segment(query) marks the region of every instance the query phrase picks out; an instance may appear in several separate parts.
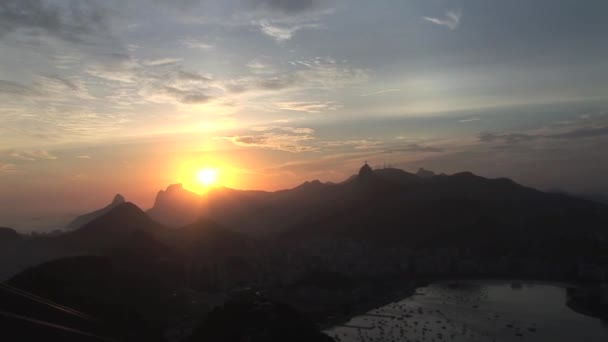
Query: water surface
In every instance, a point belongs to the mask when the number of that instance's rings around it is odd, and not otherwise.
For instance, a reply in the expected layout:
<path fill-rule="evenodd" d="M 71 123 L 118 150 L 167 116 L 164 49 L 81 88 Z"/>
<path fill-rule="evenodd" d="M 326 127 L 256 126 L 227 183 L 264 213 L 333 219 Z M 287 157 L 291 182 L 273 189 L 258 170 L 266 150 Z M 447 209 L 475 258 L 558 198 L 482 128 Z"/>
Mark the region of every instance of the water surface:
<path fill-rule="evenodd" d="M 329 335 L 342 342 L 374 341 L 378 342 L 401 341 L 566 341 L 608 341 L 608 323 L 599 319 L 579 314 L 566 306 L 567 286 L 562 284 L 483 281 L 473 281 L 457 282 L 449 282 L 437 283 L 418 289 L 414 296 L 402 300 L 371 311 L 364 315 L 355 317 L 343 325 L 335 327 L 326 331 Z"/>

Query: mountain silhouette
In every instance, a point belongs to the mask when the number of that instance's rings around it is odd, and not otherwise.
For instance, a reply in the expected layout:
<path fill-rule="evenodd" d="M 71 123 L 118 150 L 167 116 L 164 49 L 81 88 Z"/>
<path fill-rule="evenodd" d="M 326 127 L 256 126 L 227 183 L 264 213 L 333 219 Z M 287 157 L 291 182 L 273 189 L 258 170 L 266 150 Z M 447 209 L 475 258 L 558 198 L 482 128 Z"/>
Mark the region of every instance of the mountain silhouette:
<path fill-rule="evenodd" d="M 156 197 L 155 202 L 153 207 L 147 211 L 147 214 L 156 221 L 169 227 L 180 227 L 194 222 L 201 217 L 202 203 L 203 198 L 199 195 L 183 188 L 182 184 L 172 184 L 165 190 L 159 191 Z"/>
<path fill-rule="evenodd" d="M 159 193 L 153 208 L 146 213 L 131 202 L 121 203 L 77 229 L 59 235 L 23 238 L 12 229 L 0 229 L 0 240 L 13 241 L 0 250 L 0 258 L 12 272 L 25 267 L 9 284 L 99 318 L 103 325 L 75 320 L 18 299 L 12 294 L 0 293 L 0 310 L 9 309 L 21 314 L 40 313 L 39 318 L 122 340 L 159 340 L 183 313 L 198 320 L 209 303 L 217 303 L 214 293 L 230 294 L 232 299 L 244 290 L 253 287 L 262 291 L 231 301 L 206 315 L 189 340 L 249 341 L 327 341 L 311 323 L 287 306 L 263 298 L 262 294 L 287 302 L 322 322 L 325 315 L 298 299 L 301 293 L 321 302 L 324 294 L 305 289 L 328 285 L 350 291 L 359 288 L 358 277 L 364 276 L 366 285 L 387 277 L 418 274 L 417 266 L 402 268 L 400 258 L 431 263 L 447 251 L 458 256 L 446 261 L 451 269 L 431 269 L 431 275 L 459 274 L 455 265 L 462 260 L 479 264 L 480 275 L 527 275 L 537 261 L 555 264 L 560 269 L 553 273 L 549 266 L 532 270 L 565 279 L 578 279 L 577 264 L 584 258 L 602 260 L 607 251 L 608 206 L 563 194 L 545 193 L 504 178 L 488 179 L 466 171 L 450 175 L 422 172 L 412 173 L 394 168 L 374 170 L 366 164 L 353 176 L 340 183 L 305 182 L 295 188 L 273 192 L 236 190 L 218 187 L 201 196 L 186 190 L 180 185 L 172 185 Z M 47 333 L 32 328 L 30 332 L 41 338 Z M 504 264 L 506 268 L 486 269 L 486 265 Z M 16 331 L 27 330 L 27 326 L 15 325 Z M 55 339 L 70 341 L 66 336 Z"/>
<path fill-rule="evenodd" d="M 157 201 L 165 218 L 180 217 L 180 213 L 187 212 L 190 220 L 199 215 L 236 231 L 253 236 L 332 236 L 348 236 L 366 239 L 369 234 L 372 241 L 386 240 L 401 243 L 407 240 L 410 246 L 449 244 L 449 240 L 458 245 L 481 244 L 479 236 L 490 235 L 492 241 L 502 238 L 521 241 L 532 235 L 539 239 L 544 234 L 556 235 L 573 234 L 586 235 L 602 234 L 601 228 L 608 223 L 606 206 L 587 200 L 560 194 L 550 194 L 520 185 L 506 178 L 489 179 L 466 172 L 436 175 L 430 171 L 422 169 L 415 174 L 394 168 L 373 170 L 365 164 L 360 173 L 340 183 L 306 182 L 294 188 L 274 192 L 237 190 L 225 188 L 213 188 L 204 197 L 191 193 L 173 202 L 171 197 L 164 197 L 167 202 Z"/>
<path fill-rule="evenodd" d="M 131 237 L 134 232 L 141 231 L 149 233 L 154 233 L 165 228 L 160 224 L 154 221 L 144 212 L 134 204 L 129 202 L 125 202 L 113 208 L 108 212 L 96 218 L 84 226 L 76 230 L 57 237 L 53 240 L 65 248 L 76 251 L 85 252 L 101 252 L 113 247 Z"/>
<path fill-rule="evenodd" d="M 1 246 L 5 244 L 14 243 L 23 239 L 21 235 L 17 233 L 17 231 L 11 228 L 4 227 L 0 227 L 0 246 Z"/>
<path fill-rule="evenodd" d="M 20 258 L 18 258 L 18 251 L 21 249 L 24 242 L 25 238 L 13 229 L 5 227 L 0 227 L 0 280 L 4 279 L 14 273 L 19 269 L 21 262 Z"/>
<path fill-rule="evenodd" d="M 350 189 L 351 193 L 341 201 L 342 205 L 326 204 L 328 208 L 323 216 L 310 217 L 308 221 L 300 222 L 284 233 L 283 238 L 300 243 L 309 239 L 346 238 L 380 244 L 396 244 L 413 248 L 446 247 L 478 248 L 488 251 L 521 248 L 548 253 L 550 249 L 562 248 L 563 252 L 575 255 L 581 252 L 576 246 L 589 245 L 593 240 L 606 235 L 604 227 L 608 224 L 608 208 L 598 203 L 563 195 L 549 194 L 520 185 L 508 179 L 487 179 L 468 172 L 463 172 L 448 176 L 413 179 L 410 174 L 394 171 L 376 170 L 368 182 L 351 182 L 342 186 Z M 573 241 L 583 239 L 588 242 L 563 246 L 569 240 Z"/>
<path fill-rule="evenodd" d="M 111 203 L 105 207 L 79 216 L 69 223 L 67 227 L 68 230 L 75 230 L 82 227 L 97 218 L 107 213 L 116 207 L 124 203 L 125 203 L 125 199 L 121 194 L 116 194 Z"/>
<path fill-rule="evenodd" d="M 427 170 L 423 168 L 420 168 L 416 173 L 417 176 L 423 178 L 428 178 L 432 177 L 436 175 L 433 171 Z"/>
<path fill-rule="evenodd" d="M 257 342 L 330 342 L 334 340 L 320 332 L 312 321 L 286 304 L 271 301 L 255 295 L 251 295 L 246 297 L 236 298 L 213 310 L 194 331 L 192 335 L 186 342 L 211 341 L 234 342 L 246 341 Z"/>

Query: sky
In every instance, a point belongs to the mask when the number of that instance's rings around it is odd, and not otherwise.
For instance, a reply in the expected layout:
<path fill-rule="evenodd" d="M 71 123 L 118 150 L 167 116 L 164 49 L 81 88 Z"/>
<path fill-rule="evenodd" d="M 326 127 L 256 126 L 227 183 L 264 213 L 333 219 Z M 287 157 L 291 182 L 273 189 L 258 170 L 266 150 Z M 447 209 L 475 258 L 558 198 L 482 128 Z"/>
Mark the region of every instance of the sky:
<path fill-rule="evenodd" d="M 340 181 L 352 175 L 367 160 L 374 167 L 388 165 L 414 172 L 420 167 L 447 174 L 467 170 L 486 177 L 508 177 L 527 186 L 578 193 L 608 193 L 608 58 L 608 2 L 602 0 L 204 0 L 70 1 L 48 0 L 1 0 L 0 5 L 0 224 L 25 231 L 57 227 L 74 215 L 108 204 L 116 192 L 145 209 L 152 206 L 156 192 L 178 182 L 197 192 L 196 172 L 207 167 L 218 171 L 218 184 L 239 189 L 275 190 L 294 187 L 307 180 Z"/>

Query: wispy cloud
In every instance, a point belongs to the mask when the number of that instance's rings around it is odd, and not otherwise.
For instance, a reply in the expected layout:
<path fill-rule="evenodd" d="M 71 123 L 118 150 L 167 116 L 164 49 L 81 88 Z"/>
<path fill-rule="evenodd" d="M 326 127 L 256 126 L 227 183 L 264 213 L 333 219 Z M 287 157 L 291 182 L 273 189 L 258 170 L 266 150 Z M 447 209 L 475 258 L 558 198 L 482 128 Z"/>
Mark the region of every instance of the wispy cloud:
<path fill-rule="evenodd" d="M 409 144 L 404 146 L 400 146 L 392 148 L 386 151 L 387 153 L 402 152 L 428 152 L 437 153 L 445 151 L 443 150 L 445 149 L 433 146 L 425 146 L 413 143 L 414 144 Z"/>
<path fill-rule="evenodd" d="M 255 127 L 251 129 L 252 134 L 247 134 L 223 137 L 217 138 L 231 141 L 234 145 L 246 147 L 253 147 L 283 151 L 295 153 L 316 151 L 319 149 L 310 142 L 315 141 L 314 130 L 308 128 L 276 126 L 270 126 L 266 127 Z"/>
<path fill-rule="evenodd" d="M 449 28 L 450 30 L 454 30 L 458 28 L 460 24 L 462 16 L 462 10 L 454 10 L 452 11 L 447 11 L 444 17 L 440 18 L 436 17 L 423 17 L 423 19 L 432 23 Z"/>
<path fill-rule="evenodd" d="M 278 126 L 259 126 L 255 127 L 252 127 L 251 130 L 254 131 L 259 132 L 276 131 L 280 131 L 292 133 L 297 134 L 310 134 L 314 133 L 314 129 L 303 127 Z"/>
<path fill-rule="evenodd" d="M 7 80 L 0 80 L 0 95 L 4 94 L 13 95 L 19 95 L 23 96 L 38 95 L 38 92 L 30 87 L 24 85 L 20 83 Z"/>
<path fill-rule="evenodd" d="M 330 1 L 303 0 L 290 0 L 286 1 L 266 0 L 256 0 L 258 4 L 257 9 L 249 13 L 250 17 L 250 23 L 259 27 L 260 31 L 280 43 L 285 42 L 293 38 L 296 32 L 306 29 L 321 29 L 326 27 L 321 22 L 321 18 L 334 13 L 334 9 L 327 7 Z"/>
<path fill-rule="evenodd" d="M 5 153 L 10 157 L 20 160 L 28 161 L 45 160 L 53 160 L 58 158 L 53 155 L 48 151 L 44 150 L 26 151 L 9 150 Z"/>
<path fill-rule="evenodd" d="M 13 173 L 17 172 L 17 169 L 15 165 L 13 164 L 8 163 L 4 163 L 0 162 L 0 174 L 5 173 Z"/>
<path fill-rule="evenodd" d="M 159 58 L 157 59 L 153 59 L 145 60 L 141 63 L 148 66 L 159 66 L 174 65 L 182 61 L 182 59 L 180 58 Z"/>
<path fill-rule="evenodd" d="M 608 136 L 608 126 L 599 126 L 597 127 L 591 127 L 573 128 L 568 130 L 564 130 L 556 132 L 545 133 L 541 132 L 519 133 L 500 133 L 484 132 L 480 133 L 478 137 L 480 142 L 484 142 L 488 143 L 499 142 L 510 144 L 534 140 L 545 139 L 582 139 Z"/>
<path fill-rule="evenodd" d="M 323 27 L 316 23 L 310 23 L 287 25 L 274 23 L 268 20 L 263 20 L 259 22 L 261 31 L 265 34 L 273 38 L 278 42 L 283 42 L 291 39 L 297 31 L 307 28 L 318 28 Z"/>
<path fill-rule="evenodd" d="M 276 102 L 275 105 L 278 109 L 285 110 L 304 112 L 313 113 L 318 113 L 329 110 L 336 110 L 342 107 L 342 105 L 330 101 L 322 102 L 317 101 L 303 102 L 292 101 L 290 102 Z"/>
<path fill-rule="evenodd" d="M 209 50 L 215 47 L 211 44 L 205 41 L 192 38 L 187 38 L 180 41 L 182 45 L 188 48 L 193 49 Z"/>
<path fill-rule="evenodd" d="M 458 120 L 458 122 L 463 123 L 472 122 L 482 120 L 478 117 L 469 117 L 471 118 L 467 118 Z"/>
<path fill-rule="evenodd" d="M 272 11 L 280 12 L 287 15 L 292 15 L 313 10 L 323 5 L 327 1 L 317 0 L 253 0 L 253 2 L 256 7 Z"/>
<path fill-rule="evenodd" d="M 393 92 L 401 91 L 401 89 L 395 88 L 393 89 L 389 89 L 372 92 L 368 93 L 360 94 L 360 96 L 364 97 L 376 95 Z"/>
<path fill-rule="evenodd" d="M 109 11 L 101 7 L 95 2 L 67 2 L 67 4 L 57 4 L 39 0 L 2 0 L 0 4 L 0 37 L 17 30 L 23 30 L 34 34 L 42 32 L 54 37 L 73 42 L 82 42 L 85 36 L 98 35 L 108 30 Z"/>

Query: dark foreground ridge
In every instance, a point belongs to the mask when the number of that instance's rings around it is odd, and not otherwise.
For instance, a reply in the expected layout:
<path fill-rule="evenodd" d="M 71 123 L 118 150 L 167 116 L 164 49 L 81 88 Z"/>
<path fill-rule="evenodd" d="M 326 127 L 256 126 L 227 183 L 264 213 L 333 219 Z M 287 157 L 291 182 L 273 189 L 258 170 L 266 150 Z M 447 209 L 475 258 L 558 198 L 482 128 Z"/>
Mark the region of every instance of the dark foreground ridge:
<path fill-rule="evenodd" d="M 214 309 L 195 330 L 187 342 L 217 341 L 234 342 L 246 341 L 257 342 L 282 342 L 286 341 L 297 342 L 330 342 L 334 340 L 324 334 L 319 332 L 314 323 L 288 305 L 271 301 L 254 294 L 244 294 L 229 301 L 222 306 Z"/>

